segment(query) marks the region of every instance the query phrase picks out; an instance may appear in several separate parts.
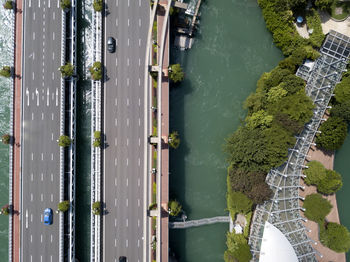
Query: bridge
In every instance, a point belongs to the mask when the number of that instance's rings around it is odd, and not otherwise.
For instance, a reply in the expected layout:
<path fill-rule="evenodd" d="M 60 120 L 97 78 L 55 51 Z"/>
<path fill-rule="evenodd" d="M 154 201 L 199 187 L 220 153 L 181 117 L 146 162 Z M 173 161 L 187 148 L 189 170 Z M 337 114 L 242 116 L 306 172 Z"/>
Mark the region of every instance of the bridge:
<path fill-rule="evenodd" d="M 209 225 L 217 223 L 229 223 L 230 221 L 230 217 L 228 216 L 216 216 L 218 217 L 206 218 L 196 220 L 192 220 L 183 222 L 169 222 L 169 228 L 174 229 L 183 229 L 192 227 L 196 227 L 205 225 Z"/>

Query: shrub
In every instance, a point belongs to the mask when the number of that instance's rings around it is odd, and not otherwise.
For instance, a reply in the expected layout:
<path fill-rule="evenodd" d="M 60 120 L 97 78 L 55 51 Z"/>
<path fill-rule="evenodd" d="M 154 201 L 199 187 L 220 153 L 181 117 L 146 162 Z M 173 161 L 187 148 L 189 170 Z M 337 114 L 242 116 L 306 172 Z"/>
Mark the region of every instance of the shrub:
<path fill-rule="evenodd" d="M 303 206 L 306 209 L 304 213 L 307 218 L 321 224 L 329 213 L 331 211 L 332 207 L 331 203 L 326 199 L 325 199 L 319 194 L 313 194 L 306 196 Z"/>
<path fill-rule="evenodd" d="M 6 77 L 10 77 L 11 75 L 11 67 L 9 66 L 3 66 L 1 70 L 0 71 L 0 76 Z"/>
<path fill-rule="evenodd" d="M 5 9 L 13 9 L 13 3 L 14 5 L 13 1 L 9 0 L 8 0 L 3 4 L 5 5 L 3 5 Z"/>
<path fill-rule="evenodd" d="M 246 214 L 252 210 L 253 202 L 253 201 L 243 194 L 243 193 L 235 191 L 230 190 L 227 195 L 227 205 L 231 215 L 237 213 L 241 213 Z"/>
<path fill-rule="evenodd" d="M 261 128 L 270 127 L 273 119 L 273 116 L 267 114 L 267 112 L 263 110 L 258 110 L 260 111 L 254 112 L 250 117 L 249 115 L 246 119 L 246 124 L 248 128 L 254 128 L 252 129 L 259 127 Z M 272 90 L 271 88 L 270 92 Z"/>
<path fill-rule="evenodd" d="M 10 144 L 11 140 L 11 136 L 9 134 L 6 134 L 2 135 L 2 140 L 3 144 L 7 144 L 6 145 Z"/>
<path fill-rule="evenodd" d="M 70 8 L 71 8 L 71 0 L 60 0 L 60 3 L 61 9 L 66 10 Z"/>
<path fill-rule="evenodd" d="M 317 147 L 322 148 L 326 150 L 335 150 L 339 149 L 342 145 L 346 137 L 347 133 L 347 126 L 343 119 L 336 117 L 329 117 L 328 120 L 321 124 L 320 128 L 321 134 L 317 134 L 316 139 L 316 141 Z"/>
<path fill-rule="evenodd" d="M 307 166 L 310 168 L 306 169 L 303 171 L 306 176 L 306 178 L 304 178 L 305 183 L 308 185 L 317 185 L 319 184 L 321 180 L 325 179 L 326 175 L 326 170 L 324 166 L 320 162 L 316 161 L 310 161 Z"/>
<path fill-rule="evenodd" d="M 338 103 L 343 103 L 350 100 L 350 76 L 344 76 L 341 82 L 337 84 L 334 90 L 335 98 Z"/>
<path fill-rule="evenodd" d="M 321 24 L 321 20 L 319 15 L 317 11 L 315 9 L 311 9 L 307 14 L 306 16 L 307 26 L 309 29 L 313 29 L 313 33 L 310 36 L 310 41 L 312 45 L 313 46 L 317 48 L 321 47 L 322 44 L 325 36 L 323 33 Z"/>
<path fill-rule="evenodd" d="M 173 131 L 169 136 L 168 141 L 169 145 L 173 148 L 176 149 L 178 148 L 180 144 L 180 140 L 179 135 L 177 131 Z"/>
<path fill-rule="evenodd" d="M 92 67 L 89 68 L 89 70 L 91 74 L 91 78 L 94 80 L 101 80 L 102 78 L 103 73 L 102 66 L 101 62 L 97 62 L 99 61 L 95 62 L 94 62 Z"/>
<path fill-rule="evenodd" d="M 335 0 L 315 0 L 315 3 L 316 7 L 320 8 L 321 10 L 325 10 L 329 9 L 331 5 L 332 5 Z"/>
<path fill-rule="evenodd" d="M 72 64 L 68 63 L 65 65 L 60 66 L 59 71 L 61 72 L 61 76 L 64 78 L 68 78 L 72 76 L 74 72 L 74 66 Z"/>
<path fill-rule="evenodd" d="M 101 202 L 97 201 L 98 202 L 94 202 L 92 205 L 92 213 L 95 215 L 100 215 L 101 213 Z"/>
<path fill-rule="evenodd" d="M 64 201 L 63 201 L 59 203 L 58 204 L 58 209 L 60 212 L 64 212 L 68 211 L 68 210 L 70 206 L 70 202 L 66 200 Z"/>
<path fill-rule="evenodd" d="M 96 147 L 100 147 L 101 145 L 101 131 L 95 131 L 94 133 L 94 137 L 93 146 Z"/>
<path fill-rule="evenodd" d="M 10 214 L 10 208 L 8 204 L 4 205 L 1 209 L 1 213 L 2 215 L 6 215 L 6 216 Z"/>
<path fill-rule="evenodd" d="M 103 9 L 103 1 L 101 0 L 94 0 L 93 5 L 94 10 L 97 12 L 101 12 Z"/>
<path fill-rule="evenodd" d="M 171 200 L 170 202 L 169 200 L 168 206 L 168 210 L 170 215 L 173 216 L 178 216 L 182 210 L 182 207 L 179 202 L 175 200 Z"/>
<path fill-rule="evenodd" d="M 69 137 L 70 136 L 63 135 L 59 137 L 58 145 L 62 147 L 66 147 L 70 146 L 72 141 Z"/>
<path fill-rule="evenodd" d="M 331 222 L 327 224 L 325 229 L 321 229 L 320 232 L 320 240 L 322 244 L 335 251 L 339 253 L 345 252 L 349 251 L 350 247 L 350 234 L 348 230 L 345 226 L 335 223 Z"/>
<path fill-rule="evenodd" d="M 184 73 L 182 69 L 180 64 L 172 64 L 174 65 L 170 65 L 169 70 L 169 78 L 175 83 L 183 81 L 184 77 Z"/>
<path fill-rule="evenodd" d="M 331 109 L 330 113 L 332 117 L 337 117 L 343 119 L 348 125 L 350 122 L 350 100 L 346 100 L 348 101 L 344 101 L 343 103 L 337 104 Z"/>
<path fill-rule="evenodd" d="M 326 175 L 324 179 L 321 179 L 317 186 L 317 190 L 321 193 L 328 195 L 328 194 L 332 194 L 339 190 L 342 186 L 342 178 L 340 174 L 333 170 L 326 170 Z"/>
<path fill-rule="evenodd" d="M 225 252 L 224 257 L 225 261 L 228 262 L 232 261 L 235 262 L 237 261 L 242 262 L 248 262 L 251 260 L 252 256 L 250 250 L 250 248 L 247 242 L 247 241 L 242 234 L 236 234 L 232 232 L 233 233 L 228 232 L 230 233 L 227 233 L 227 239 L 226 243 L 228 250 Z"/>

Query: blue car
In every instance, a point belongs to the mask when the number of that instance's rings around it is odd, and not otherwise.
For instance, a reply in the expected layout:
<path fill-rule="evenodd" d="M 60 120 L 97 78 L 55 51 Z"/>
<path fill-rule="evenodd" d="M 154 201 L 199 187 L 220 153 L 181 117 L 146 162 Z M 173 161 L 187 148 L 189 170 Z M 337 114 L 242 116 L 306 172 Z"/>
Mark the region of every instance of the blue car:
<path fill-rule="evenodd" d="M 51 208 L 46 208 L 44 211 L 44 224 L 47 225 L 51 225 L 53 220 L 53 213 Z"/>

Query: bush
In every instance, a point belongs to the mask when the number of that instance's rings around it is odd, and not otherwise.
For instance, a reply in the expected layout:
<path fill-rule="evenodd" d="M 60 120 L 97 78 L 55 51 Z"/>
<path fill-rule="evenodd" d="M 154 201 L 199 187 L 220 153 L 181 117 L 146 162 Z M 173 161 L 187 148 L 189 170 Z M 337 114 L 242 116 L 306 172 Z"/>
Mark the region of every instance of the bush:
<path fill-rule="evenodd" d="M 233 233 L 228 232 L 230 233 L 227 233 L 227 239 L 226 244 L 228 249 L 225 253 L 224 256 L 224 260 L 227 262 L 233 261 L 234 262 L 238 261 L 239 262 L 248 262 L 251 260 L 252 256 L 250 250 L 250 248 L 247 242 L 247 241 L 242 234 L 236 234 L 232 232 Z"/>
<path fill-rule="evenodd" d="M 317 189 L 319 192 L 327 195 L 332 194 L 338 191 L 342 186 L 342 178 L 340 174 L 333 170 L 326 170 L 326 175 L 324 179 L 320 180 L 320 181 L 317 186 Z"/>
<path fill-rule="evenodd" d="M 94 0 L 93 5 L 94 10 L 97 12 L 101 12 L 103 9 L 103 1 L 101 0 Z"/>
<path fill-rule="evenodd" d="M 168 141 L 169 145 L 173 148 L 176 149 L 178 148 L 180 144 L 180 140 L 179 135 L 177 131 L 173 131 L 169 136 Z"/>
<path fill-rule="evenodd" d="M 70 136 L 63 135 L 59 137 L 58 145 L 62 147 L 66 147 L 70 146 L 72 141 L 69 137 Z"/>
<path fill-rule="evenodd" d="M 9 0 L 8 0 L 3 4 L 5 5 L 3 5 L 5 9 L 13 9 L 13 3 L 14 5 L 13 1 Z"/>
<path fill-rule="evenodd" d="M 348 101 L 344 101 L 343 103 L 337 104 L 331 109 L 330 113 L 332 117 L 337 117 L 343 119 L 348 125 L 350 122 L 350 100 L 346 100 Z"/>
<path fill-rule="evenodd" d="M 170 65 L 169 70 L 169 77 L 172 81 L 176 83 L 179 82 L 183 81 L 184 77 L 184 73 L 180 65 L 181 64 L 172 64 L 174 65 Z"/>
<path fill-rule="evenodd" d="M 68 78 L 72 76 L 74 72 L 74 66 L 72 64 L 68 63 L 66 65 L 60 66 L 59 71 L 61 72 L 61 76 L 64 78 Z"/>
<path fill-rule="evenodd" d="M 350 100 L 350 76 L 344 76 L 341 82 L 337 84 L 334 90 L 335 98 L 338 103 L 343 103 Z"/>
<path fill-rule="evenodd" d="M 70 206 L 70 202 L 66 200 L 67 201 L 63 201 L 58 204 L 58 209 L 60 212 L 64 212 L 68 211 L 68 210 Z"/>
<path fill-rule="evenodd" d="M 253 203 L 253 201 L 243 194 L 243 193 L 235 191 L 230 190 L 227 194 L 227 204 L 229 211 L 231 214 L 232 215 L 237 213 L 241 213 L 245 214 L 249 213 L 252 209 Z"/>
<path fill-rule="evenodd" d="M 321 134 L 317 134 L 316 139 L 316 141 L 317 147 L 322 148 L 326 150 L 335 150 L 339 149 L 342 145 L 346 137 L 347 133 L 347 125 L 343 120 L 343 119 L 336 117 L 329 117 L 328 120 L 321 124 L 320 128 Z"/>
<path fill-rule="evenodd" d="M 100 147 L 101 145 L 101 131 L 95 131 L 94 133 L 94 137 L 93 146 L 96 147 Z"/>
<path fill-rule="evenodd" d="M 66 10 L 71 8 L 71 0 L 60 0 L 60 3 L 61 9 Z"/>
<path fill-rule="evenodd" d="M 303 171 L 306 176 L 306 178 L 304 178 L 305 183 L 308 185 L 315 185 L 317 186 L 320 182 L 321 180 L 325 179 L 326 175 L 326 170 L 324 166 L 320 162 L 316 161 L 311 161 L 307 164 L 308 168 L 309 169 L 304 169 L 304 171 Z"/>
<path fill-rule="evenodd" d="M 97 201 L 98 202 L 94 202 L 92 205 L 92 213 L 95 215 L 100 215 L 101 213 L 101 202 Z"/>
<path fill-rule="evenodd" d="M 0 71 L 0 76 L 6 77 L 10 77 L 11 75 L 11 67 L 9 66 L 3 66 L 1 70 Z"/>
<path fill-rule="evenodd" d="M 320 240 L 322 244 L 335 251 L 339 253 L 345 252 L 349 251 L 350 247 L 350 234 L 348 230 L 345 226 L 335 223 L 331 222 L 327 224 L 325 229 L 321 229 L 320 232 Z"/>
<path fill-rule="evenodd" d="M 323 42 L 325 35 L 324 35 L 322 30 L 321 21 L 320 17 L 318 13 L 315 9 L 311 9 L 307 14 L 306 17 L 307 25 L 308 29 L 313 29 L 313 33 L 310 36 L 310 41 L 313 47 L 318 48 L 320 48 Z"/>
<path fill-rule="evenodd" d="M 170 215 L 173 216 L 178 216 L 182 210 L 182 207 L 179 202 L 175 200 L 171 200 L 170 202 L 169 200 L 168 206 L 168 210 Z"/>
<path fill-rule="evenodd" d="M 6 145 L 10 144 L 11 140 L 11 136 L 9 134 L 6 134 L 2 135 L 2 140 L 3 144 L 7 144 Z"/>
<path fill-rule="evenodd" d="M 322 224 L 325 218 L 329 213 L 331 211 L 332 207 L 331 203 L 326 199 L 325 199 L 319 194 L 313 194 L 306 196 L 306 197 L 302 206 L 306 209 L 304 213 L 307 218 L 316 222 Z"/>
<path fill-rule="evenodd" d="M 94 62 L 92 67 L 89 68 L 89 70 L 91 74 L 91 78 L 94 80 L 101 80 L 102 78 L 103 73 L 102 66 L 101 62 L 97 62 L 99 61 L 95 62 Z"/>
<path fill-rule="evenodd" d="M 4 205 L 1 209 L 1 214 L 6 216 L 10 214 L 10 208 L 8 204 Z"/>

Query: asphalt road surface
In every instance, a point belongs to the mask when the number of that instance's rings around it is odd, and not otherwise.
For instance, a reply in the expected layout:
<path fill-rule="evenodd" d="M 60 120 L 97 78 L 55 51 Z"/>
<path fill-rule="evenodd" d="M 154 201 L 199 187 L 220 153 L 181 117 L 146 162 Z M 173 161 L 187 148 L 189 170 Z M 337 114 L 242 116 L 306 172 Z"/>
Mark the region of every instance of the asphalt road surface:
<path fill-rule="evenodd" d="M 59 0 L 26 0 L 24 10 L 24 62 L 22 98 L 23 108 L 22 116 L 23 120 L 22 155 L 22 180 L 21 245 L 21 261 L 38 262 L 45 262 L 58 261 L 59 247 L 59 218 L 55 213 L 59 199 L 59 148 L 56 141 L 59 136 L 60 104 L 60 73 L 58 69 L 60 65 L 61 49 L 61 10 L 58 5 Z M 51 208 L 54 214 L 53 219 L 53 224 L 49 226 L 43 224 L 43 212 L 45 208 Z"/>
<path fill-rule="evenodd" d="M 104 155 L 104 199 L 106 211 L 104 218 L 103 243 L 103 261 L 119 261 L 119 256 L 126 256 L 128 261 L 137 262 L 143 261 L 143 185 L 144 131 L 144 62 L 146 50 L 146 43 L 150 12 L 150 5 L 148 0 L 106 0 L 107 15 L 105 22 L 105 38 L 111 36 L 115 38 L 117 43 L 116 52 L 112 54 L 105 52 L 105 62 L 107 79 L 105 83 L 105 99 L 104 128 L 106 139 L 106 147 Z"/>

